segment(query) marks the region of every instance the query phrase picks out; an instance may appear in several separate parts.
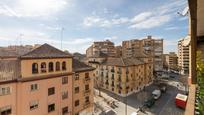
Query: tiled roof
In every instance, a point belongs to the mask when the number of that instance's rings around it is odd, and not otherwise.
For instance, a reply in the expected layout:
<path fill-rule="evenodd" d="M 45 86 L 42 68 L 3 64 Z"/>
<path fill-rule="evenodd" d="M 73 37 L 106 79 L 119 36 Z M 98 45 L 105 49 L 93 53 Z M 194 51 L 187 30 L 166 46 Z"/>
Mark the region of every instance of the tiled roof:
<path fill-rule="evenodd" d="M 84 71 L 93 70 L 94 68 L 90 66 L 85 64 L 86 63 L 80 62 L 80 61 L 73 58 L 72 65 L 73 71 L 75 72 Z"/>
<path fill-rule="evenodd" d="M 128 66 L 137 65 L 144 64 L 144 62 L 135 58 L 108 58 L 101 64 L 104 65 L 119 66 Z"/>
<path fill-rule="evenodd" d="M 30 50 L 31 52 L 31 49 L 23 47 L 21 48 L 11 49 L 5 48 L 1 48 L 0 51 L 0 57 L 17 57 L 29 52 Z"/>
<path fill-rule="evenodd" d="M 55 58 L 68 57 L 72 57 L 72 55 L 68 53 L 62 51 L 48 44 L 44 44 L 39 47 L 21 56 L 21 58 Z"/>

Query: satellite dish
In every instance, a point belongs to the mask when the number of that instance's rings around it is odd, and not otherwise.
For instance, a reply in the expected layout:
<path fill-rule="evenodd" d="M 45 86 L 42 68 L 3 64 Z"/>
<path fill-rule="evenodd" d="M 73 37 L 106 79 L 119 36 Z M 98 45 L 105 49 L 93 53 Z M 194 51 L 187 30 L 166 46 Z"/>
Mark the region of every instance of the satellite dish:
<path fill-rule="evenodd" d="M 178 14 L 182 16 L 186 16 L 188 14 L 189 8 L 187 5 L 182 12 L 181 14 L 181 12 L 177 12 Z"/>
<path fill-rule="evenodd" d="M 183 17 L 184 16 L 188 14 L 189 8 L 188 6 L 186 7 L 185 8 L 182 12 Z"/>

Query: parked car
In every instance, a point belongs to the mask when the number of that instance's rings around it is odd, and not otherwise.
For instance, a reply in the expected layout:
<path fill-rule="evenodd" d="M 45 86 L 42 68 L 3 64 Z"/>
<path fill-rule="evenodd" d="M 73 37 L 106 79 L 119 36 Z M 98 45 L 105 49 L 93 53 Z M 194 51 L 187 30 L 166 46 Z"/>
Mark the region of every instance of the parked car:
<path fill-rule="evenodd" d="M 161 91 L 157 89 L 152 92 L 153 97 L 155 100 L 159 99 L 159 98 L 161 95 Z"/>
<path fill-rule="evenodd" d="M 154 98 L 150 98 L 144 102 L 144 106 L 148 107 L 149 108 L 153 106 L 155 102 L 155 99 Z"/>

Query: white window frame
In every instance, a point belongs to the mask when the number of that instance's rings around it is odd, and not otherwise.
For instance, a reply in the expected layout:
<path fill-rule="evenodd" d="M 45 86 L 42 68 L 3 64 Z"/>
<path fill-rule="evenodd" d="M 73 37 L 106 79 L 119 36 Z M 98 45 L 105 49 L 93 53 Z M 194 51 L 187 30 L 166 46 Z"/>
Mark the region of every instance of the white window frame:
<path fill-rule="evenodd" d="M 31 106 L 29 106 L 31 111 L 32 110 L 33 110 L 38 108 L 39 102 L 38 100 L 34 100 L 32 101 L 31 101 L 29 105 Z M 33 108 L 30 107 L 33 106 Z"/>
<path fill-rule="evenodd" d="M 39 84 L 35 83 L 34 83 L 30 85 L 30 89 L 31 93 L 33 91 L 35 91 L 39 89 Z M 32 87 L 33 85 L 34 87 L 33 88 L 35 89 L 32 89 Z"/>
<path fill-rule="evenodd" d="M 11 87 L 9 86 L 0 86 L 0 96 L 4 95 L 8 95 L 11 94 Z"/>

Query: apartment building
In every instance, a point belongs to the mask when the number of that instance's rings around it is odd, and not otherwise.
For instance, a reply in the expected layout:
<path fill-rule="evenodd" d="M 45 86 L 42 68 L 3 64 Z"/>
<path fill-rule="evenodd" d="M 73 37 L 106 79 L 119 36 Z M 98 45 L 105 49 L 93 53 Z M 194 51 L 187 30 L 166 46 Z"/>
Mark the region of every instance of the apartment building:
<path fill-rule="evenodd" d="M 35 49 L 31 50 L 25 48 L 15 49 L 13 50 L 5 48 L 0 48 L 0 112 L 1 115 L 6 115 L 10 114 L 15 115 L 37 115 L 35 114 L 44 115 L 73 115 L 77 112 L 82 111 L 81 106 L 83 104 L 83 110 L 91 106 L 88 105 L 88 96 L 90 104 L 92 104 L 93 98 L 92 92 L 93 80 L 88 78 L 91 78 L 92 74 L 91 72 L 93 69 L 80 63 L 80 66 L 76 60 L 73 61 L 72 56 L 68 53 L 59 50 L 47 44 L 45 44 L 40 46 Z M 85 87 L 87 87 L 86 84 L 89 84 L 90 92 L 86 94 L 85 100 L 80 100 L 79 108 L 73 107 L 73 100 L 75 101 L 73 97 L 73 85 L 78 83 L 85 83 Z M 79 76 L 79 81 L 72 79 L 78 74 Z M 80 84 L 80 90 L 87 91 L 82 88 L 84 86 Z M 85 104 L 89 106 L 85 106 Z M 87 81 L 85 82 L 81 81 Z"/>
<path fill-rule="evenodd" d="M 174 52 L 169 52 L 169 54 L 165 54 L 164 57 L 164 62 L 163 62 L 166 67 L 170 70 L 171 69 L 175 70 L 178 69 L 178 58 L 176 53 Z"/>
<path fill-rule="evenodd" d="M 115 57 L 122 57 L 122 46 L 118 45 L 120 46 L 116 46 L 115 49 L 116 51 L 115 54 L 116 52 Z"/>
<path fill-rule="evenodd" d="M 135 40 L 123 41 L 122 44 L 122 55 L 124 58 L 137 57 L 138 55 L 138 53 L 143 53 L 149 57 L 152 58 L 154 71 L 161 71 L 163 68 L 163 63 L 162 59 L 163 53 L 163 39 L 154 39 L 150 36 L 146 36 L 148 37 L 141 40 L 133 39 Z"/>
<path fill-rule="evenodd" d="M 73 106 L 73 115 L 92 115 L 93 109 L 94 98 L 93 91 L 94 93 L 93 82 L 93 72 L 94 68 L 83 63 L 75 59 L 73 59 L 73 66 L 72 64 L 74 74 L 73 83 Z"/>
<path fill-rule="evenodd" d="M 189 56 L 190 44 L 190 40 L 189 36 L 186 37 L 178 41 L 178 65 L 180 69 L 180 73 L 183 74 L 189 74 Z"/>
<path fill-rule="evenodd" d="M 142 40 L 143 42 L 143 46 L 145 54 L 149 55 L 147 56 L 151 56 L 153 57 L 153 61 L 154 71 L 162 71 L 163 69 L 163 62 L 162 58 L 163 54 L 163 39 L 153 39 L 152 36 L 146 36 L 148 37 Z"/>
<path fill-rule="evenodd" d="M 115 49 L 114 43 L 108 40 L 104 41 L 102 41 L 94 42 L 86 51 L 87 58 L 88 57 L 92 57 L 94 55 L 99 54 L 97 53 L 101 52 L 109 56 L 114 57 L 116 52 Z"/>
<path fill-rule="evenodd" d="M 98 60 L 90 60 L 88 63 L 96 68 L 94 72 L 95 78 L 95 87 L 99 87 L 114 93 L 120 96 L 122 96 L 124 97 L 129 95 L 135 92 L 139 91 L 143 89 L 152 82 L 153 78 L 153 68 L 152 63 L 145 63 L 144 61 L 134 58 L 118 58 L 109 57 L 105 58 L 101 58 Z"/>

